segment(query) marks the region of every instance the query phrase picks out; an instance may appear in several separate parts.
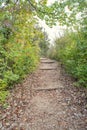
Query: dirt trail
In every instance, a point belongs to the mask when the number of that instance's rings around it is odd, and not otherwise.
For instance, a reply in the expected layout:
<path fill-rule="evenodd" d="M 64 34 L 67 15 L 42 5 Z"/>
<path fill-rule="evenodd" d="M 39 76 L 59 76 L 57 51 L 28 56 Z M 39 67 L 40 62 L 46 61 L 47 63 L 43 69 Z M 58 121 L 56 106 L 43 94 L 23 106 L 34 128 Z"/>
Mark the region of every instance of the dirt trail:
<path fill-rule="evenodd" d="M 1 112 L 0 129 L 3 130 L 87 130 L 87 110 L 85 94 L 85 90 L 80 88 L 77 88 L 73 87 L 72 83 L 73 83 L 72 79 L 66 75 L 62 74 L 63 72 L 60 65 L 56 62 L 45 58 L 41 58 L 41 63 L 39 69 L 33 74 L 26 78 L 26 79 L 21 86 L 21 84 L 17 85 L 8 100 L 9 106 L 8 108 L 4 110 L 2 108 Z"/>

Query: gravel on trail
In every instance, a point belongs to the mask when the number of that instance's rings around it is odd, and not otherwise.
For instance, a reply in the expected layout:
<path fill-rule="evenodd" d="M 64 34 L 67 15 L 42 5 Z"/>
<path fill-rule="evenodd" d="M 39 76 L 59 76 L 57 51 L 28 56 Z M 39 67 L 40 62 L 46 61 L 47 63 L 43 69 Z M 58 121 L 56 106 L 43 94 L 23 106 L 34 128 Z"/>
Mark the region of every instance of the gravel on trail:
<path fill-rule="evenodd" d="M 11 90 L 11 95 L 7 98 L 8 107 L 5 109 L 1 107 L 0 108 L 0 130 L 87 130 L 87 89 L 82 87 L 74 87 L 73 85 L 74 79 L 69 76 L 64 70 L 61 66 L 61 64 L 53 60 L 52 60 L 45 58 L 41 58 L 41 62 L 39 67 L 37 71 L 27 77 L 23 82 L 23 83 L 15 85 L 15 88 Z"/>

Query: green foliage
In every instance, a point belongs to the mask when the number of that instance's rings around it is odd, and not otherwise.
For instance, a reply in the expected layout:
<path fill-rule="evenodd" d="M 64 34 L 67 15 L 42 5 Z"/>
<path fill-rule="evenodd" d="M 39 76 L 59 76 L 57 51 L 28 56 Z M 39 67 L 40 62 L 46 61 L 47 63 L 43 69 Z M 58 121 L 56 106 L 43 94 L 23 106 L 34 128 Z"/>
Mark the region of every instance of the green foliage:
<path fill-rule="evenodd" d="M 26 74 L 31 73 L 35 69 L 38 64 L 39 60 L 40 48 L 41 50 L 41 54 L 45 55 L 48 53 L 49 56 L 56 59 L 61 61 L 65 66 L 66 70 L 70 73 L 78 80 L 77 84 L 87 86 L 87 54 L 87 22 L 86 18 L 87 10 L 86 12 L 87 4 L 87 0 L 71 0 L 73 1 L 68 0 L 60 1 L 61 2 L 56 1 L 53 5 L 49 6 L 47 6 L 47 0 L 42 1 L 42 0 L 39 1 L 39 3 L 36 3 L 35 0 L 27 1 L 29 0 L 22 0 L 17 3 L 17 1 L 9 0 L 1 0 L 0 3 L 0 102 L 4 102 L 8 93 L 8 89 L 12 87 L 13 84 L 18 82 L 22 80 L 26 75 Z M 77 28 L 80 27 L 80 30 L 74 33 L 69 33 L 65 35 L 61 38 L 56 40 L 56 42 L 55 46 L 51 48 L 47 53 L 47 51 L 49 47 L 48 45 L 48 41 L 42 32 L 36 26 L 35 28 L 36 20 L 34 17 L 35 14 L 39 16 L 42 20 L 43 18 L 49 26 L 56 24 L 56 22 L 60 22 L 60 24 L 65 24 L 68 26 L 72 26 Z M 82 19 L 76 19 L 76 15 L 81 12 L 81 14 Z M 66 13 L 65 8 L 67 8 L 70 13 Z M 5 6 L 1 6 L 4 1 Z"/>
<path fill-rule="evenodd" d="M 76 19 L 76 17 L 78 14 L 79 13 L 84 13 L 87 8 L 87 0 L 70 0 L 72 1 L 68 0 L 59 0 L 61 1 L 56 1 L 51 5 L 49 6 L 43 3 L 39 3 L 41 4 L 37 5 L 38 11 L 38 15 L 40 18 L 45 20 L 48 25 L 52 27 L 54 24 L 55 26 L 58 21 L 60 25 L 64 25 L 66 24 L 68 26 L 72 26 L 70 27 L 74 26 L 77 22 L 80 22 L 80 20 Z M 83 19 L 83 14 L 82 17 Z"/>
<path fill-rule="evenodd" d="M 74 85 L 81 86 L 81 85 L 87 87 L 87 41 L 84 32 L 83 33 L 81 29 L 80 31 L 74 32 L 70 32 L 61 37 L 57 39 L 56 39 L 55 43 L 55 47 L 54 47 L 55 49 L 53 57 L 54 58 L 57 60 L 60 60 L 65 67 L 65 68 L 68 72 L 69 73 L 73 75 L 73 77 L 75 77 L 77 81 L 78 82 Z M 50 53 L 51 55 L 51 52 Z"/>
<path fill-rule="evenodd" d="M 48 37 L 45 31 L 43 36 L 42 34 L 42 37 L 40 41 L 39 40 L 40 53 L 41 56 L 47 56 L 48 48 L 49 50 L 49 45 L 50 45 Z"/>
<path fill-rule="evenodd" d="M 17 6 L 18 5 L 13 5 L 13 3 L 11 3 L 3 9 L 1 10 L 0 8 L 0 26 L 1 24 L 0 31 L 0 102 L 3 103 L 6 98 L 8 94 L 8 90 L 13 87 L 14 84 L 19 82 L 20 81 L 24 78 L 25 78 L 26 74 L 32 73 L 34 71 L 38 64 L 39 60 L 39 50 L 40 52 L 39 45 L 40 35 L 42 34 L 41 30 L 39 30 L 35 27 L 36 21 L 33 16 L 32 11 L 31 13 L 29 6 L 26 4 L 28 3 L 23 2 L 23 4 L 21 3 Z"/>
<path fill-rule="evenodd" d="M 47 52 L 47 57 L 49 57 L 49 58 L 57 60 L 56 50 L 54 45 L 51 45 Z"/>
<path fill-rule="evenodd" d="M 50 9 L 49 12 L 50 14 L 48 19 L 49 19 L 54 21 L 52 23 L 52 24 L 56 22 L 57 19 L 59 23 L 60 21 L 60 24 L 66 25 L 74 29 L 75 30 L 74 32 L 70 30 L 70 28 L 68 28 L 69 30 L 69 32 L 66 30 L 64 35 L 61 37 L 57 39 L 56 38 L 55 44 L 49 51 L 49 56 L 56 59 L 56 60 L 60 60 L 64 65 L 66 70 L 74 77 L 75 77 L 77 81 L 74 85 L 81 86 L 81 85 L 87 87 L 87 14 L 87 1 L 85 0 L 84 1 L 80 0 L 81 1 L 73 0 L 71 1 L 69 0 L 61 2 L 56 2 L 48 8 Z M 55 15 L 53 17 L 52 14 L 51 14 L 54 10 Z M 81 16 L 77 18 L 76 17 L 79 13 Z M 68 9 L 68 13 L 66 13 L 67 9 L 65 12 L 65 8 L 66 8 Z M 54 19 L 52 19 L 50 18 L 54 17 Z M 48 20 L 48 24 L 49 24 L 49 20 Z"/>
<path fill-rule="evenodd" d="M 8 91 L 2 91 L 4 90 L 0 91 L 0 102 L 1 104 L 5 104 L 5 101 L 9 93 Z"/>
<path fill-rule="evenodd" d="M 4 76 L 3 74 L 5 82 L 8 83 L 9 87 L 8 85 L 9 88 L 10 86 L 11 85 L 16 81 L 19 79 L 19 75 L 14 74 L 13 72 L 8 70 L 9 71 L 4 72 Z"/>
<path fill-rule="evenodd" d="M 7 86 L 7 84 L 4 80 L 0 79 L 0 91 L 3 90 L 5 90 Z"/>

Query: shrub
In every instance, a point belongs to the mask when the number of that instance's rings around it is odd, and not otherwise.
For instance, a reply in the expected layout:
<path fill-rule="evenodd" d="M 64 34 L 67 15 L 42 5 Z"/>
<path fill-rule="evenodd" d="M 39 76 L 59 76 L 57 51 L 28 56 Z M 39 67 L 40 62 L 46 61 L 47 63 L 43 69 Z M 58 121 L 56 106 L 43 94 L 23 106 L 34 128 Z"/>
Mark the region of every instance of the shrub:
<path fill-rule="evenodd" d="M 59 60 L 60 60 L 65 67 L 65 68 L 68 72 L 69 73 L 74 77 L 76 78 L 77 82 L 76 81 L 75 85 L 80 86 L 82 85 L 83 86 L 87 87 L 87 47 L 86 32 L 84 33 L 81 29 L 80 31 L 74 32 L 65 33 L 65 35 L 57 39 L 56 39 L 54 47 L 55 49 L 55 53 L 53 57 L 54 59 Z M 52 52 L 51 50 L 50 54 Z"/>
<path fill-rule="evenodd" d="M 0 20 L 1 18 L 0 25 L 1 25 L 0 30 L 0 102 L 4 102 L 5 99 L 8 93 L 8 89 L 12 88 L 14 84 L 19 82 L 20 80 L 21 82 L 24 77 L 25 79 L 26 74 L 32 73 L 35 69 L 38 64 L 39 60 L 39 45 L 38 47 L 39 42 L 38 39 L 40 39 L 39 36 L 42 32 L 36 28 L 35 27 L 36 22 L 35 21 L 32 14 L 28 8 L 26 11 L 26 8 L 21 8 L 17 13 L 15 9 L 13 13 L 11 13 L 6 7 L 7 11 L 5 13 L 3 9 L 2 11 L 2 15 L 0 15 Z M 34 40 L 37 34 L 38 36 L 36 40 Z M 11 5 L 11 9 L 13 8 Z M 10 9 L 10 4 L 9 7 Z M 14 18 L 15 16 L 15 20 Z"/>

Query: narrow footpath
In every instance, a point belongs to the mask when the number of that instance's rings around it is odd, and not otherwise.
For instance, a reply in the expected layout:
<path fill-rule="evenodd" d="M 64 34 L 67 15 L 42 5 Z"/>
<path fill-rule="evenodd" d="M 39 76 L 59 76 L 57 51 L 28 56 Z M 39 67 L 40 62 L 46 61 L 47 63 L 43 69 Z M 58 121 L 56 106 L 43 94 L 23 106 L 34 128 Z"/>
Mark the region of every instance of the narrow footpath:
<path fill-rule="evenodd" d="M 11 90 L 11 95 L 8 99 L 8 103 L 9 105 L 6 110 L 1 108 L 0 113 L 1 114 L 0 119 L 0 130 L 87 130 L 87 96 L 85 90 L 87 89 L 83 88 L 78 88 L 73 86 L 73 79 L 65 73 L 60 64 L 53 60 L 52 60 L 45 58 L 41 58 L 41 62 L 39 67 L 37 71 L 26 78 L 22 84 L 19 84 L 15 86 L 14 90 Z"/>

